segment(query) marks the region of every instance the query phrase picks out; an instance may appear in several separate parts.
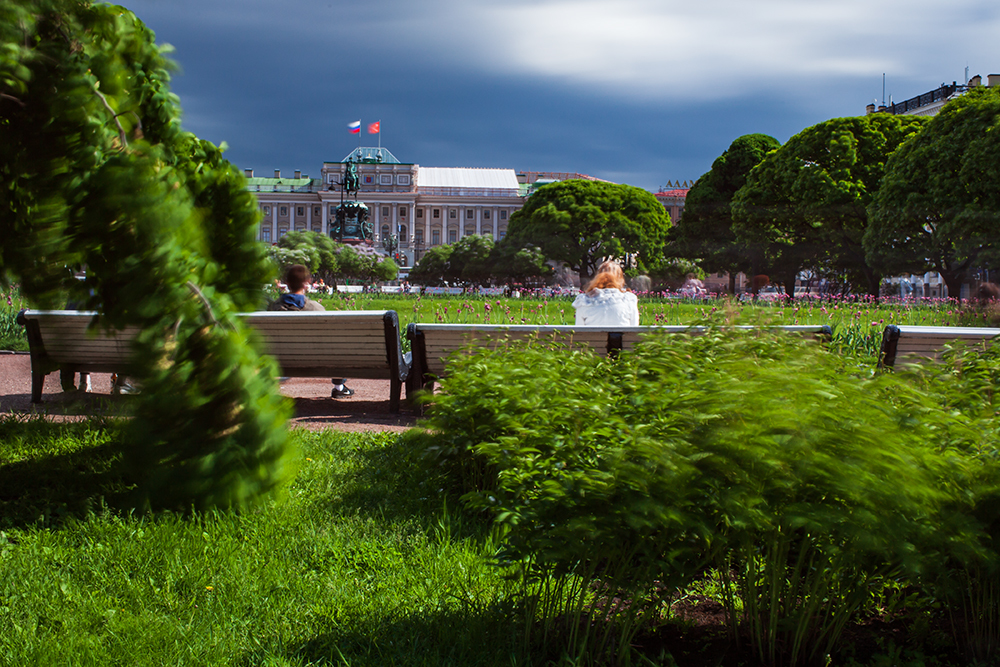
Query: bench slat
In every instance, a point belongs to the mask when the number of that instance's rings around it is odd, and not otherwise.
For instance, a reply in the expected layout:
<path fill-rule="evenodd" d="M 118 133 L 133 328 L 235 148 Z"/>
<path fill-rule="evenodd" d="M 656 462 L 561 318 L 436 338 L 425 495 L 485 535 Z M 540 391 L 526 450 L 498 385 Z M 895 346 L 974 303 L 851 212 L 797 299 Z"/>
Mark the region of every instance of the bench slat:
<path fill-rule="evenodd" d="M 400 350 L 398 317 L 394 311 L 272 311 L 242 314 L 241 318 L 256 332 L 268 353 L 276 359 L 283 375 L 305 377 L 349 377 L 390 380 L 390 410 L 398 411 L 402 382 L 406 380 L 409 367 Z M 20 312 L 18 320 L 28 327 L 33 376 L 32 401 L 40 402 L 44 375 L 62 366 L 82 371 L 128 373 L 132 341 L 140 330 L 134 327 L 110 332 L 99 328 L 89 329 L 96 313 L 81 311 L 28 311 Z"/>

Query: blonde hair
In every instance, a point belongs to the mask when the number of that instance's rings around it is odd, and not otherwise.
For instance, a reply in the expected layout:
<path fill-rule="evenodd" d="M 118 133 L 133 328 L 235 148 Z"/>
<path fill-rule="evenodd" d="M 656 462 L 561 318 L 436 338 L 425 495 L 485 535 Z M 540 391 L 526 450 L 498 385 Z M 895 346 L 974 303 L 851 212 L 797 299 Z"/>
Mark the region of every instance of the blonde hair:
<path fill-rule="evenodd" d="M 617 262 L 609 260 L 602 263 L 597 272 L 584 291 L 589 294 L 597 289 L 610 288 L 616 288 L 624 292 L 625 290 L 625 281 L 624 274 L 621 267 Z"/>

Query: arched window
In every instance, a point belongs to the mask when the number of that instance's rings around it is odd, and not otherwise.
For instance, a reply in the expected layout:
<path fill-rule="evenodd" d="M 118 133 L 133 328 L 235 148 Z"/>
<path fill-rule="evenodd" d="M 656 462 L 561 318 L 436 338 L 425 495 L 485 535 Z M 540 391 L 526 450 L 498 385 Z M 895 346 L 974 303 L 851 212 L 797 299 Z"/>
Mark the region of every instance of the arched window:
<path fill-rule="evenodd" d="M 387 225 L 382 225 L 381 230 L 381 235 L 382 239 L 386 239 L 389 238 L 390 234 L 390 230 L 389 225 L 385 224 Z"/>
<path fill-rule="evenodd" d="M 400 225 L 399 230 L 399 241 L 401 244 L 407 242 L 407 229 L 406 225 Z"/>

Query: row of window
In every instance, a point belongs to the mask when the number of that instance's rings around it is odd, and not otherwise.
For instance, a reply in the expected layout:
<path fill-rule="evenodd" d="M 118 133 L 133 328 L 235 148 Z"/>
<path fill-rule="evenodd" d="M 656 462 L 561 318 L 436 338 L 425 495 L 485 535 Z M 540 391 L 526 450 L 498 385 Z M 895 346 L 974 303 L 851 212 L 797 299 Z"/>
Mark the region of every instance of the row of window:
<path fill-rule="evenodd" d="M 398 206 L 398 214 L 399 218 L 406 218 L 408 206 Z M 278 215 L 285 218 L 288 214 L 288 206 L 279 206 Z M 389 206 L 382 206 L 381 215 L 383 219 L 388 218 L 390 214 Z M 475 219 L 475 209 L 466 209 L 466 219 Z M 304 207 L 297 206 L 295 215 L 300 218 L 305 216 Z M 484 220 L 491 220 L 491 210 L 485 208 L 482 212 Z M 449 209 L 449 219 L 456 219 L 458 214 L 456 209 Z M 318 219 L 321 214 L 320 207 L 313 207 L 313 216 Z M 267 216 L 271 215 L 271 207 L 266 204 L 263 208 L 263 214 Z M 433 208 L 432 217 L 436 219 L 441 217 L 439 208 Z M 508 212 L 502 209 L 499 213 L 499 220 L 506 220 Z M 416 218 L 423 218 L 423 208 L 416 208 Z M 329 213 L 331 217 L 335 215 L 336 206 L 330 206 Z"/>
<path fill-rule="evenodd" d="M 375 185 L 377 180 L 377 184 L 383 186 L 393 186 L 394 178 L 392 174 L 377 174 L 376 180 L 376 175 L 368 174 L 361 174 L 360 179 L 361 185 Z M 395 176 L 395 184 L 403 186 L 409 186 L 411 182 L 411 176 L 408 174 L 399 174 Z M 327 178 L 327 182 L 333 184 L 339 184 L 341 181 L 341 174 L 337 173 L 330 173 Z"/>

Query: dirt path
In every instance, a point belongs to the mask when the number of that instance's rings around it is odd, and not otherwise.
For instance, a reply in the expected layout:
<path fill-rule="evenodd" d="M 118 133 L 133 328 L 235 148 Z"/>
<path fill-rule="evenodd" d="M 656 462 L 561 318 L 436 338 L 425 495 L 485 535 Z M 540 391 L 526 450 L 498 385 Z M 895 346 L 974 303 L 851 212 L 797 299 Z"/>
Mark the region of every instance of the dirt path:
<path fill-rule="evenodd" d="M 291 422 L 294 426 L 315 430 L 329 429 L 343 431 L 387 431 L 402 432 L 416 424 L 416 414 L 404 405 L 399 415 L 389 412 L 389 380 L 349 380 L 348 385 L 357 392 L 350 399 L 330 399 L 331 384 L 327 379 L 291 378 L 281 383 L 281 393 L 295 400 L 295 415 Z M 111 396 L 110 391 L 110 374 L 95 374 L 91 376 L 92 394 L 62 393 L 58 372 L 48 375 L 45 380 L 41 404 L 35 405 L 30 402 L 31 392 L 30 358 L 27 354 L 0 352 L 0 414 L 43 415 L 55 420 L 82 419 L 92 414 L 114 410 L 131 399 L 127 396 Z"/>

